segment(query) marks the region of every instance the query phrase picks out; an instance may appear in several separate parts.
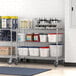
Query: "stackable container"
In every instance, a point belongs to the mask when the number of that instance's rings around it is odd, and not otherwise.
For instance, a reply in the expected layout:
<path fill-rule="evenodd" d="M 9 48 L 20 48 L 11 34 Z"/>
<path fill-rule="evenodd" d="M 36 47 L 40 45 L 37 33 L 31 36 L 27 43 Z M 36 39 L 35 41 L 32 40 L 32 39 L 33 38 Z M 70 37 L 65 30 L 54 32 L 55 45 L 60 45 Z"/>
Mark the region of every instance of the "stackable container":
<path fill-rule="evenodd" d="M 21 56 L 28 56 L 28 47 L 26 46 L 20 46 L 22 47 L 18 47 L 18 55 Z"/>
<path fill-rule="evenodd" d="M 2 20 L 0 15 L 0 30 L 2 27 Z"/>
<path fill-rule="evenodd" d="M 38 33 L 35 33 L 33 36 L 34 43 L 35 42 L 40 42 L 40 38 Z"/>
<path fill-rule="evenodd" d="M 49 47 L 40 47 L 40 56 L 43 57 L 49 57 Z"/>
<path fill-rule="evenodd" d="M 32 21 L 31 20 L 23 19 L 24 20 L 20 20 L 20 28 L 28 28 L 26 29 L 32 28 Z"/>
<path fill-rule="evenodd" d="M 63 45 L 51 45 L 49 46 L 50 48 L 50 56 L 53 57 L 61 57 L 62 55 Z"/>
<path fill-rule="evenodd" d="M 36 46 L 32 47 L 29 47 L 29 55 L 32 56 L 39 56 L 39 47 L 34 47 Z"/>
<path fill-rule="evenodd" d="M 28 42 L 32 42 L 33 40 L 33 34 L 26 34 L 25 40 Z"/>
<path fill-rule="evenodd" d="M 57 42 L 61 42 L 63 37 L 63 33 L 57 33 L 59 34 L 55 33 L 48 33 L 48 42 L 52 42 L 56 43 Z"/>
<path fill-rule="evenodd" d="M 18 28 L 18 16 L 10 16 L 10 24 L 9 28 L 15 29 Z"/>
<path fill-rule="evenodd" d="M 40 42 L 47 42 L 47 34 L 40 34 Z"/>
<path fill-rule="evenodd" d="M 3 16 L 1 17 L 2 19 L 2 28 L 9 28 L 10 24 L 10 17 L 8 16 Z"/>
<path fill-rule="evenodd" d="M 25 41 L 25 34 L 23 33 L 18 33 L 18 41 L 21 42 Z"/>

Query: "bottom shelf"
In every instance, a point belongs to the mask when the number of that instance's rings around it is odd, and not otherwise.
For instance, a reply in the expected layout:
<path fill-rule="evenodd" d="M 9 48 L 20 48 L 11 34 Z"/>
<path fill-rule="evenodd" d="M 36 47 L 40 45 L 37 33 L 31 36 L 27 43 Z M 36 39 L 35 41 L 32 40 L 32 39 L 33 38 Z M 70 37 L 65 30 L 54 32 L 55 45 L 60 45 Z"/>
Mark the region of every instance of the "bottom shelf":
<path fill-rule="evenodd" d="M 5 55 L 7 56 L 1 55 L 0 58 L 16 58 L 16 56 L 12 56 L 8 55 L 9 56 Z"/>
<path fill-rule="evenodd" d="M 41 57 L 29 56 L 24 57 L 26 56 L 19 56 L 19 58 L 31 59 L 35 59 L 44 60 L 56 60 L 57 58 L 55 57 Z M 59 57 L 58 56 L 58 60 L 64 60 L 64 58 L 63 57 Z"/>

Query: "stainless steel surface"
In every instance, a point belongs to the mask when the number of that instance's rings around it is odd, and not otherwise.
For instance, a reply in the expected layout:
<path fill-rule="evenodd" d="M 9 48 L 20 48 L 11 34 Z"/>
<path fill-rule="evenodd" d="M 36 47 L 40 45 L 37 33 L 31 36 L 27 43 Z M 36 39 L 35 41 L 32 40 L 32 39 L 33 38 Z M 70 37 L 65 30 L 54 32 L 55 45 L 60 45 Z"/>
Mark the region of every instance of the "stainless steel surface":
<path fill-rule="evenodd" d="M 19 27 L 18 32 L 21 33 L 26 33 L 24 34 L 31 33 L 44 33 L 48 34 L 49 33 L 58 33 L 56 34 L 60 33 L 64 33 L 64 29 L 63 28 L 59 28 L 47 30 L 46 28 L 46 30 L 32 29 L 20 29 Z M 64 41 L 60 42 L 56 41 L 56 43 L 44 42 L 28 42 L 24 41 L 26 42 L 16 42 L 18 43 L 17 46 L 49 46 L 51 44 L 56 44 L 57 47 L 56 47 L 58 51 L 58 44 L 60 44 L 64 45 Z M 39 56 L 37 57 L 33 56 L 35 57 L 29 56 L 19 56 L 19 58 L 31 59 L 35 59 L 46 60 L 55 60 L 57 63 L 58 65 L 59 60 L 64 60 L 64 59 L 63 55 L 62 57 L 57 57 L 59 56 L 55 57 L 39 57 Z M 58 36 L 56 38 L 58 41 Z M 49 50 L 49 52 L 50 52 L 50 51 Z M 58 53 L 57 52 L 57 54 L 58 54 Z"/>

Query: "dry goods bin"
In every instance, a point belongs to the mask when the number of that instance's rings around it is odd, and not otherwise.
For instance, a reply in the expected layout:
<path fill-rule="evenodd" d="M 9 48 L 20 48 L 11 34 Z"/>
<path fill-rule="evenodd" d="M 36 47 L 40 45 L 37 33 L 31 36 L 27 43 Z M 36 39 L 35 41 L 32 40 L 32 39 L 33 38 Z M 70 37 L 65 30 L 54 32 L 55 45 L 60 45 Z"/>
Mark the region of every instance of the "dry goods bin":
<path fill-rule="evenodd" d="M 63 45 L 51 45 L 49 46 L 50 48 L 50 56 L 53 57 L 61 57 L 62 55 Z"/>
<path fill-rule="evenodd" d="M 32 56 L 39 56 L 39 47 L 34 47 L 36 46 L 32 47 L 29 47 L 29 55 Z"/>
<path fill-rule="evenodd" d="M 20 46 L 22 47 L 18 47 L 18 55 L 21 56 L 28 56 L 28 47 L 24 46 Z"/>
<path fill-rule="evenodd" d="M 43 57 L 49 57 L 49 47 L 40 47 L 40 56 Z"/>
<path fill-rule="evenodd" d="M 40 42 L 47 42 L 47 34 L 40 34 Z"/>
<path fill-rule="evenodd" d="M 52 42 L 56 43 L 57 42 L 61 42 L 63 37 L 63 33 L 57 33 L 59 34 L 55 33 L 48 33 L 48 42 Z"/>

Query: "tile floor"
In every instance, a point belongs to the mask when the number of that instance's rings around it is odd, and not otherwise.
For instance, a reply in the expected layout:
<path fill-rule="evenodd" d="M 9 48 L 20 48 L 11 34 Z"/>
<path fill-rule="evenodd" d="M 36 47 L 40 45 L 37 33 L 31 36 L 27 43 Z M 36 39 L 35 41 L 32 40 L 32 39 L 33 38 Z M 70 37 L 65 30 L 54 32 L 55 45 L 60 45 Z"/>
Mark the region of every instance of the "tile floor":
<path fill-rule="evenodd" d="M 34 68 L 39 68 L 48 69 L 52 69 L 52 70 L 42 73 L 35 75 L 33 76 L 76 76 L 76 67 L 65 67 L 61 65 L 57 66 L 59 67 L 54 67 L 54 65 L 48 64 L 36 64 L 32 63 L 26 64 L 28 63 L 24 64 L 20 64 L 16 65 L 12 64 L 13 65 L 9 65 L 6 63 L 0 63 L 0 66 L 4 66 L 15 67 L 21 67 Z M 0 75 L 1 76 L 14 76 L 12 75 Z"/>

